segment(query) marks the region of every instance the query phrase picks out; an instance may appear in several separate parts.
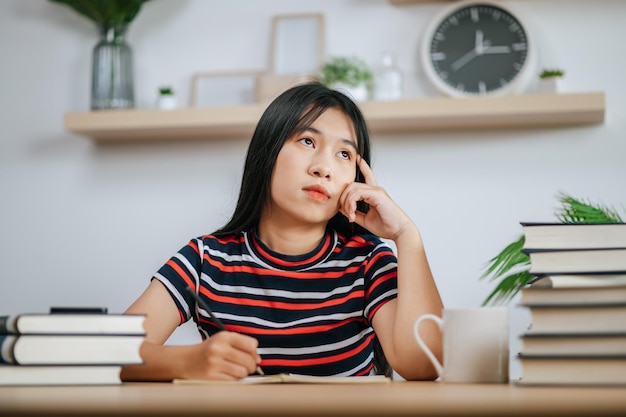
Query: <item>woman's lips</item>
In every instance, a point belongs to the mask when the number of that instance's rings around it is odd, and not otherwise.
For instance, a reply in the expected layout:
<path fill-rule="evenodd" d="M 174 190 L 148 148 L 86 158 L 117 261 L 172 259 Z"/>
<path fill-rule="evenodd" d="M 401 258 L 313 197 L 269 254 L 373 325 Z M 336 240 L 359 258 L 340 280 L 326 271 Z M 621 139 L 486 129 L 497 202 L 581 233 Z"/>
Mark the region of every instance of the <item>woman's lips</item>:
<path fill-rule="evenodd" d="M 311 186 L 309 187 L 305 187 L 304 190 L 307 194 L 308 196 L 317 201 L 328 201 L 330 198 L 329 192 L 323 187 L 321 186 Z"/>

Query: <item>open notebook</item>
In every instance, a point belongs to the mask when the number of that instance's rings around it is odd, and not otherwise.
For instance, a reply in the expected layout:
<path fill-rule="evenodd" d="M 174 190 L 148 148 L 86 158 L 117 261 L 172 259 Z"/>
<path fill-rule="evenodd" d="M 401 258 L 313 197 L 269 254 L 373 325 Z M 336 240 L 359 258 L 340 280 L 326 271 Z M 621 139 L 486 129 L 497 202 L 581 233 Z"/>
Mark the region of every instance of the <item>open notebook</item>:
<path fill-rule="evenodd" d="M 364 376 L 330 377 L 320 376 L 312 376 L 293 374 L 276 374 L 264 376 L 255 375 L 236 381 L 229 382 L 192 379 L 176 379 L 172 382 L 176 384 L 262 384 L 283 383 L 297 383 L 320 384 L 353 384 L 388 383 L 392 380 L 384 375 Z"/>

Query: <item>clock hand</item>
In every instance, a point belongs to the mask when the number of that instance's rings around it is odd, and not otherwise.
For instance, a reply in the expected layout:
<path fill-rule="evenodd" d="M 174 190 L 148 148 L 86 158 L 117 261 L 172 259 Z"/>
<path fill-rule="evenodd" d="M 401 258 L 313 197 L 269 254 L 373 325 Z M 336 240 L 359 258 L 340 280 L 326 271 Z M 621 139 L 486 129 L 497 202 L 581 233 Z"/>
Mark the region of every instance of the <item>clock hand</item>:
<path fill-rule="evenodd" d="M 475 33 L 475 45 L 474 49 L 477 54 L 479 55 L 482 53 L 484 46 L 483 44 L 484 38 L 483 32 L 481 30 L 477 30 Z"/>
<path fill-rule="evenodd" d="M 450 66 L 453 71 L 457 71 L 478 56 L 482 55 L 485 49 L 490 47 L 491 41 L 487 40 L 480 44 L 480 47 L 474 49 L 468 52 L 461 57 Z"/>
<path fill-rule="evenodd" d="M 487 46 L 482 52 L 482 53 L 487 54 L 503 54 L 510 53 L 512 49 L 508 46 Z"/>
<path fill-rule="evenodd" d="M 473 48 L 472 50 L 465 54 L 451 65 L 451 69 L 454 71 L 457 71 L 462 67 L 471 61 L 476 57 L 478 56 L 477 52 Z"/>

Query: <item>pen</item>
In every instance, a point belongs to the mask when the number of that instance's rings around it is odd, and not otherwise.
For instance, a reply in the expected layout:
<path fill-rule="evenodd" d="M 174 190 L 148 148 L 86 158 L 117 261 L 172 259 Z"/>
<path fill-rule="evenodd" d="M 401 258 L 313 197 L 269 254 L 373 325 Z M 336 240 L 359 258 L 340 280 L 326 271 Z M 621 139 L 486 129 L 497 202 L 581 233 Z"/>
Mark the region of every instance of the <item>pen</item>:
<path fill-rule="evenodd" d="M 212 311 L 208 306 L 191 287 L 186 287 L 186 289 L 191 296 L 193 297 L 200 307 L 204 309 L 209 315 L 212 321 L 217 325 L 220 330 L 226 330 L 225 326 L 220 319 L 216 317 Z M 256 368 L 256 372 L 260 375 L 265 375 L 263 371 L 258 364 Z"/>

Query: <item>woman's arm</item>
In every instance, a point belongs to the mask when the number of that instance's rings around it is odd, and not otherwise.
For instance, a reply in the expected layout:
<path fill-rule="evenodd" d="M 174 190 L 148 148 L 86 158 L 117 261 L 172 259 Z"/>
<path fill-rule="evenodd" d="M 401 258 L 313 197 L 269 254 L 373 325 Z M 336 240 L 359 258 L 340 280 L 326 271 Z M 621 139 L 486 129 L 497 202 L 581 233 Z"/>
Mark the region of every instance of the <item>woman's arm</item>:
<path fill-rule="evenodd" d="M 393 240 L 398 251 L 398 297 L 382 306 L 374 316 L 372 324 L 389 363 L 396 372 L 407 380 L 435 379 L 437 374 L 430 361 L 416 342 L 413 333 L 413 325 L 419 316 L 429 313 L 441 316 L 443 306 L 428 263 L 420 233 L 415 224 L 391 198 L 382 187 L 378 187 L 372 171 L 365 161 L 360 158 L 357 163 L 365 179 L 365 183 L 353 183 L 348 186 L 340 199 L 340 210 L 351 221 L 355 222 L 380 237 Z M 421 336 L 437 357 L 442 360 L 441 334 L 435 323 L 427 321 L 420 328 Z M 371 206 L 367 214 L 355 210 L 357 201 L 364 201 Z"/>
<path fill-rule="evenodd" d="M 440 296 L 433 279 L 418 229 L 413 226 L 395 240 L 398 253 L 398 297 L 382 306 L 373 318 L 373 325 L 389 363 L 395 371 L 407 380 L 428 380 L 437 378 L 437 374 L 429 359 L 418 345 L 413 335 L 413 326 L 418 317 L 427 313 L 441 316 L 443 307 Z M 425 321 L 420 326 L 420 334 L 437 358 L 442 361 L 441 331 L 433 321 Z"/>
<path fill-rule="evenodd" d="M 162 381 L 177 378 L 222 380 L 233 380 L 243 378 L 254 372 L 261 359 L 256 351 L 257 342 L 254 338 L 226 331 L 219 332 L 201 343 L 192 345 L 163 345 L 167 339 L 180 323 L 179 312 L 169 293 L 160 281 L 153 279 L 145 292 L 127 309 L 126 314 L 146 314 L 144 325 L 146 332 L 146 337 L 140 351 L 144 364 L 124 366 L 121 375 L 124 381 Z"/>

